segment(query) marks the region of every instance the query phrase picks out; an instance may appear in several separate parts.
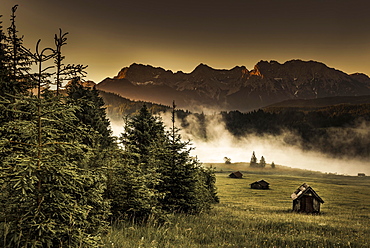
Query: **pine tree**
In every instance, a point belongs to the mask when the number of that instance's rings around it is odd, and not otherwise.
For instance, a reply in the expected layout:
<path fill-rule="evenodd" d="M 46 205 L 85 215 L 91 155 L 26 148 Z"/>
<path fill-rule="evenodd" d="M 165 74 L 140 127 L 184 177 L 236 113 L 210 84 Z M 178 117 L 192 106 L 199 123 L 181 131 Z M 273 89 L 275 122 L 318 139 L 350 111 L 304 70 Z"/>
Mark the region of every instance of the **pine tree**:
<path fill-rule="evenodd" d="M 259 163 L 259 166 L 263 168 L 266 166 L 266 162 L 264 157 L 262 156 Z"/>
<path fill-rule="evenodd" d="M 85 133 L 83 129 L 73 125 L 74 115 L 74 109 L 53 99 L 32 97 L 33 98 L 16 98 L 17 109 L 26 109 L 19 105 L 26 105 L 30 111 L 24 114 L 29 116 L 26 120 L 16 119 L 2 126 L 0 130 L 1 134 L 0 146 L 1 168 L 2 181 L 6 199 L 2 199 L 6 207 L 4 211 L 6 218 L 4 223 L 9 231 L 2 242 L 10 247 L 44 246 L 49 247 L 76 247 L 81 244 L 98 245 L 99 234 L 104 228 L 108 206 L 103 201 L 102 196 L 104 188 L 95 186 L 101 181 L 100 176 L 95 175 L 93 171 L 87 170 L 85 165 L 89 159 L 91 152 L 88 146 L 81 145 L 81 138 L 75 133 Z M 91 221 L 90 214 L 91 210 L 97 208 L 91 202 L 101 206 L 102 211 L 100 215 L 99 225 Z M 40 130 L 39 119 L 40 115 L 43 116 Z M 71 132 L 65 133 L 65 125 L 69 128 Z M 41 110 L 40 114 L 36 114 L 39 106 Z"/>
<path fill-rule="evenodd" d="M 274 162 L 271 163 L 271 168 L 274 169 L 276 167 Z"/>
<path fill-rule="evenodd" d="M 253 151 L 250 162 L 250 167 L 258 167 L 257 159 L 255 155 L 255 152 Z"/>
<path fill-rule="evenodd" d="M 162 212 L 176 212 L 197 213 L 210 208 L 212 203 L 219 201 L 216 192 L 214 171 L 210 169 L 204 169 L 198 160 L 190 157 L 189 141 L 182 141 L 178 130 L 175 126 L 174 119 L 175 105 L 173 109 L 173 126 L 169 131 L 165 131 L 165 127 L 159 118 L 152 116 L 144 104 L 136 116 L 132 117 L 126 124 L 125 130 L 120 139 L 123 147 L 121 164 L 115 167 L 113 171 L 112 184 L 109 191 L 112 201 L 112 214 L 117 217 L 124 216 L 135 217 L 135 219 L 144 219 L 153 214 L 161 216 Z"/>
<path fill-rule="evenodd" d="M 6 37 L 4 33 L 2 25 L 2 21 L 0 21 L 0 82 L 2 83 L 9 80 L 8 77 L 9 73 L 8 68 L 6 68 L 7 55 L 6 50 L 6 45 L 5 41 Z M 0 18 L 2 17 L 0 14 Z M 2 85 L 1 83 L 0 85 Z M 1 90 L 0 92 L 2 92 Z"/>
<path fill-rule="evenodd" d="M 103 180 L 100 182 L 104 187 L 107 182 L 107 190 L 104 194 L 106 198 L 104 201 L 108 200 L 111 194 L 109 191 L 111 191 L 113 186 L 112 177 L 112 169 L 117 163 L 117 156 L 114 154 L 119 152 L 110 129 L 110 123 L 105 113 L 104 102 L 95 88 L 91 89 L 83 86 L 77 78 L 71 81 L 67 86 L 67 91 L 66 102 L 75 106 L 76 106 L 75 116 L 77 117 L 74 125 L 85 127 L 89 130 L 89 135 L 83 135 L 82 143 L 92 149 L 92 154 L 86 166 L 92 171 L 101 176 L 104 174 L 107 181 Z M 94 217 L 98 223 L 99 219 L 95 218 L 99 215 L 100 210 L 96 211 L 92 211 L 90 215 Z"/>
<path fill-rule="evenodd" d="M 4 97 L 7 92 L 6 91 L 7 87 L 6 86 L 9 81 L 9 75 L 10 73 L 6 65 L 8 60 L 8 56 L 7 51 L 6 49 L 7 45 L 5 42 L 6 37 L 3 31 L 2 23 L 0 20 L 0 101 L 4 104 L 0 105 L 0 124 L 6 121 L 7 117 L 6 116 L 7 111 L 3 108 L 6 102 Z M 2 17 L 0 14 L 0 18 Z"/>
<path fill-rule="evenodd" d="M 209 170 L 204 169 L 197 159 L 192 158 L 190 155 L 191 147 L 189 149 L 190 141 L 182 141 L 179 129 L 175 127 L 175 103 L 173 103 L 172 118 L 172 127 L 167 134 L 167 140 L 164 144 L 163 149 L 159 149 L 157 155 L 161 162 L 159 168 L 162 180 L 158 186 L 159 192 L 163 193 L 164 197 L 160 199 L 161 204 L 163 209 L 167 211 L 174 212 L 198 213 L 211 207 L 211 203 L 219 201 L 216 195 L 215 180 L 214 174 Z"/>
<path fill-rule="evenodd" d="M 55 34 L 54 38 L 55 46 L 55 55 L 54 64 L 56 68 L 55 76 L 56 94 L 57 95 L 59 95 L 59 91 L 63 86 L 63 82 L 73 80 L 77 78 L 81 78 L 85 76 L 86 73 L 85 70 L 88 67 L 78 64 L 77 65 L 73 64 L 64 65 L 63 62 L 65 58 L 65 56 L 63 56 L 62 51 L 63 46 L 67 44 L 67 37 L 68 33 L 63 33 L 61 29 L 59 29 L 59 34 Z"/>
<path fill-rule="evenodd" d="M 138 115 L 134 116 L 127 124 L 125 128 L 125 132 L 121 136 L 120 140 L 125 149 L 130 155 L 134 162 L 142 166 L 143 170 L 152 167 L 151 163 L 151 154 L 154 149 L 160 148 L 165 140 L 165 135 L 164 126 L 162 122 L 157 118 L 151 115 L 146 106 L 144 105 L 140 110 Z"/>
<path fill-rule="evenodd" d="M 85 144 L 93 146 L 94 142 L 100 148 L 99 150 L 105 149 L 113 145 L 114 141 L 110 127 L 110 123 L 106 115 L 104 106 L 104 102 L 100 96 L 98 91 L 95 87 L 92 89 L 85 87 L 75 78 L 67 87 L 67 101 L 79 107 L 76 111 L 76 117 L 78 118 L 79 122 L 92 128 L 96 132 L 98 136 L 95 141 L 90 140 L 86 140 Z"/>
<path fill-rule="evenodd" d="M 17 34 L 18 33 L 15 20 L 16 18 L 15 13 L 17 9 L 17 4 L 12 8 L 11 21 L 11 25 L 7 30 L 7 34 L 5 34 L 1 25 L 0 32 L 0 100 L 3 105 L 0 109 L 0 123 L 3 123 L 14 118 L 15 118 L 15 109 L 12 111 L 6 111 L 10 103 L 15 103 L 15 95 L 22 94 L 26 94 L 28 89 L 32 87 L 28 73 L 30 64 L 31 62 L 30 53 L 27 49 L 23 47 L 23 38 L 19 38 Z"/>
<path fill-rule="evenodd" d="M 128 120 L 122 133 L 120 139 L 123 149 L 119 164 L 113 169 L 111 182 L 108 193 L 112 200 L 112 211 L 114 219 L 124 216 L 138 220 L 142 220 L 147 218 L 151 215 L 161 215 L 161 210 L 158 199 L 162 196 L 156 188 L 160 181 L 160 177 L 158 170 L 159 160 L 155 155 L 165 141 L 165 134 L 163 124 L 158 118 L 151 116 L 145 104 L 136 116 L 134 116 Z"/>
<path fill-rule="evenodd" d="M 209 167 L 211 168 L 206 168 L 202 167 L 201 174 L 203 179 L 204 185 L 207 190 L 207 193 L 208 193 L 209 193 L 210 198 L 208 198 L 205 199 L 209 199 L 209 203 L 219 203 L 219 199 L 217 191 L 216 183 L 215 168 Z M 208 197 L 208 194 L 207 195 L 207 197 Z"/>
<path fill-rule="evenodd" d="M 107 188 L 106 197 L 111 200 L 111 206 L 112 218 L 113 220 L 124 219 L 129 219 L 137 221 L 142 221 L 151 216 L 161 217 L 161 210 L 158 204 L 158 191 L 153 187 L 159 183 L 159 177 L 157 173 L 150 174 L 142 170 L 141 166 L 134 162 L 126 151 L 120 151 L 116 153 L 116 155 L 121 155 L 117 158 L 114 158 L 116 162 L 115 166 L 113 166 L 109 172 L 109 178 Z"/>
<path fill-rule="evenodd" d="M 18 31 L 16 25 L 16 15 L 15 15 L 18 5 L 15 5 L 12 9 L 11 20 L 10 18 L 11 24 L 8 29 L 8 33 L 5 39 L 7 44 L 8 54 L 8 58 L 6 61 L 6 65 L 8 69 L 9 73 L 9 78 L 2 87 L 9 93 L 13 102 L 15 101 L 14 96 L 18 94 L 24 94 L 32 87 L 32 83 L 28 73 L 30 70 L 30 66 L 32 62 L 31 57 L 30 51 L 23 46 L 23 37 L 18 37 Z"/>
<path fill-rule="evenodd" d="M 0 126 L 0 182 L 2 186 L 0 197 L 1 206 L 0 221 L 2 232 L 0 243 L 7 247 L 97 247 L 101 244 L 100 235 L 107 227 L 107 218 L 109 207 L 107 201 L 103 199 L 105 176 L 98 170 L 90 170 L 87 165 L 94 153 L 91 147 L 83 144 L 82 137 L 93 135 L 86 125 L 75 125 L 77 119 L 75 113 L 77 107 L 67 103 L 47 90 L 43 90 L 43 86 L 47 86 L 51 74 L 46 71 L 50 68 L 43 68 L 44 62 L 53 58 L 53 49 L 38 49 L 40 42 L 38 42 L 36 53 L 32 55 L 38 67 L 38 71 L 33 75 L 37 86 L 38 95 L 28 95 L 18 88 L 19 84 L 8 84 L 18 75 L 22 57 L 21 53 L 11 53 L 14 64 L 10 63 L 13 67 L 7 67 L 11 76 L 3 82 L 15 87 L 8 91 L 11 99 L 0 104 L 5 114 L 12 113 L 12 118 L 6 119 Z M 50 50 L 51 54 L 46 55 Z"/>

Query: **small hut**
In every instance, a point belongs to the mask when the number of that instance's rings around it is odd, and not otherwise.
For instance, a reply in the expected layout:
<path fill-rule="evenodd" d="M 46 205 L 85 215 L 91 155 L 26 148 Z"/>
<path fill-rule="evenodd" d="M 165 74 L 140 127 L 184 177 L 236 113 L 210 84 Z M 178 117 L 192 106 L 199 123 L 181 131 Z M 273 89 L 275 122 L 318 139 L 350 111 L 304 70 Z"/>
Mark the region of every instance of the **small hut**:
<path fill-rule="evenodd" d="M 269 183 L 267 181 L 263 180 L 258 180 L 260 181 L 257 181 L 251 184 L 250 185 L 252 189 L 269 189 Z"/>
<path fill-rule="evenodd" d="M 324 203 L 324 202 L 320 197 L 310 186 L 305 183 L 304 183 L 290 196 L 293 200 L 293 211 L 297 212 L 314 213 L 319 213 L 320 211 L 320 204 Z"/>
<path fill-rule="evenodd" d="M 233 172 L 228 176 L 231 178 L 242 178 L 243 176 L 243 174 L 239 171 L 235 171 L 237 172 Z"/>

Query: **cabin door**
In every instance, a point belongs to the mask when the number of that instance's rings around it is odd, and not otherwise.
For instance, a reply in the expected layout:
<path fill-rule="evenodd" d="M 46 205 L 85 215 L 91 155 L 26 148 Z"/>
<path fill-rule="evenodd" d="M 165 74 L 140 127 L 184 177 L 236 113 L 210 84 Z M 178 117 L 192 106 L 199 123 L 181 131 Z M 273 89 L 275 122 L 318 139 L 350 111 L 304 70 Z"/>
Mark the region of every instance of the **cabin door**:
<path fill-rule="evenodd" d="M 310 213 L 314 212 L 313 203 L 313 197 L 311 196 L 305 196 L 302 198 L 301 211 L 308 213 Z"/>

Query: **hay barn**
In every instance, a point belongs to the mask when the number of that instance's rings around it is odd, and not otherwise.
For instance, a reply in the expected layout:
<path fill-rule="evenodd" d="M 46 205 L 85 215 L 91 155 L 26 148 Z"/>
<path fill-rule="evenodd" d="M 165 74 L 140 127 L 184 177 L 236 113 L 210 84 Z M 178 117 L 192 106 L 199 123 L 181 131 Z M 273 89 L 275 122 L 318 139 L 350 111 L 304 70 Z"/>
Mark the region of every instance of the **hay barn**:
<path fill-rule="evenodd" d="M 243 176 L 243 174 L 239 171 L 235 171 L 237 172 L 233 172 L 228 176 L 231 178 L 242 178 Z"/>
<path fill-rule="evenodd" d="M 264 180 L 260 180 L 255 182 L 251 184 L 250 183 L 250 187 L 253 189 L 269 189 L 269 183 L 266 181 Z"/>
<path fill-rule="evenodd" d="M 297 212 L 312 213 L 319 213 L 320 211 L 320 205 L 325 202 L 321 199 L 321 198 L 310 186 L 305 183 L 304 183 L 290 196 L 293 200 L 293 211 Z"/>

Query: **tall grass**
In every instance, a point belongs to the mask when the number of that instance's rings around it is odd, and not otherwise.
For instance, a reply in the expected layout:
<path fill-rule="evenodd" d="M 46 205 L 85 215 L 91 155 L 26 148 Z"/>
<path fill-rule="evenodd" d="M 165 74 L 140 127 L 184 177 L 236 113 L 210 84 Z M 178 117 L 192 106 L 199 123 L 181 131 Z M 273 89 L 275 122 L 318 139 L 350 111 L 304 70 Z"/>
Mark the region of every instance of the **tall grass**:
<path fill-rule="evenodd" d="M 219 247 L 336 247 L 370 247 L 370 177 L 365 178 L 320 174 L 314 173 L 308 176 L 304 173 L 274 173 L 259 171 L 246 171 L 243 179 L 234 179 L 228 178 L 228 173 L 217 173 L 217 183 L 220 201 L 210 212 L 193 216 L 178 214 L 170 215 L 165 223 L 157 223 L 155 219 L 142 224 L 137 224 L 126 222 L 115 223 L 105 238 L 107 247 Z M 325 202 L 322 206 L 321 213 L 316 215 L 291 213 L 292 201 L 290 197 L 291 193 L 304 182 L 309 183 Z M 270 183 L 271 190 L 258 190 L 250 189 L 249 184 L 260 179 L 264 179 Z"/>

